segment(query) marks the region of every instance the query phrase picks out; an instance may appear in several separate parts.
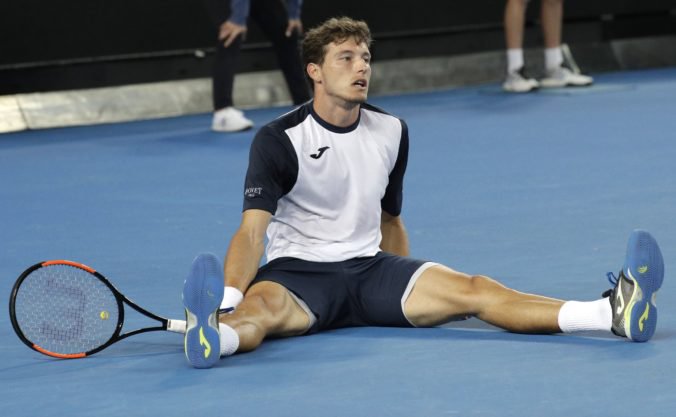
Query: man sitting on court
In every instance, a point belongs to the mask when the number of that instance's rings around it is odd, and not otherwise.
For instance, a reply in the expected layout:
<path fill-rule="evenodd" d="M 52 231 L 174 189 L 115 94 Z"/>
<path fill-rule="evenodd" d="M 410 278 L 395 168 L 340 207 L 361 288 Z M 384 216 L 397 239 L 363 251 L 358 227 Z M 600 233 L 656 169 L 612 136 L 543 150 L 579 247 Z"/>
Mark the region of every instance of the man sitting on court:
<path fill-rule="evenodd" d="M 305 335 L 329 329 L 351 326 L 429 327 L 472 316 L 507 330 L 522 333 L 565 333 L 587 330 L 605 330 L 635 341 L 646 341 L 653 335 L 656 325 L 655 293 L 663 281 L 663 261 L 658 245 L 649 233 L 637 230 L 630 235 L 625 264 L 605 298 L 587 302 L 565 301 L 514 291 L 486 276 L 465 274 L 442 265 L 409 257 L 409 244 L 402 217 L 402 187 L 409 149 L 408 130 L 404 121 L 366 102 L 371 75 L 370 32 L 366 23 L 348 18 L 330 19 L 307 33 L 302 45 L 304 65 L 313 88 L 314 99 L 266 125 L 257 134 L 252 144 L 244 190 L 244 208 L 240 226 L 230 242 L 225 264 L 225 284 L 219 260 L 211 254 L 197 256 L 184 285 L 183 298 L 188 322 L 184 348 L 188 361 L 196 368 L 212 367 L 220 357 L 255 349 L 265 338 Z M 258 268 L 265 250 L 268 263 Z"/>

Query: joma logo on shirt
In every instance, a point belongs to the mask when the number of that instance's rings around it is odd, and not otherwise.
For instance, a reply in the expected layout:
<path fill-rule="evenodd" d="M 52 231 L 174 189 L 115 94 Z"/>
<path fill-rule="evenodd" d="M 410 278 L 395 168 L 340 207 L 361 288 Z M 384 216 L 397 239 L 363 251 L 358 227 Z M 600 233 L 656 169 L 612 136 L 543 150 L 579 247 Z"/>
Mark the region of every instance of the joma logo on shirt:
<path fill-rule="evenodd" d="M 251 198 L 262 195 L 262 187 L 250 187 L 245 189 L 245 197 Z"/>
<path fill-rule="evenodd" d="M 317 153 L 313 154 L 310 155 L 310 157 L 314 159 L 318 159 L 323 155 L 326 150 L 330 148 L 331 147 L 325 146 L 320 148 L 319 148 Z"/>

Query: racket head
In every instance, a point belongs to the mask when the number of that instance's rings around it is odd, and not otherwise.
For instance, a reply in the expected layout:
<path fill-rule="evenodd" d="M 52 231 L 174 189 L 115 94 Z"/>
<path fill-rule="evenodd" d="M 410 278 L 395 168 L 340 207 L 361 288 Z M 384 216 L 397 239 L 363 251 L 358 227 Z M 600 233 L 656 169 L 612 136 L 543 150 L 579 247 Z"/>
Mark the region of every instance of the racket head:
<path fill-rule="evenodd" d="M 17 278 L 11 293 L 9 307 L 12 326 L 20 340 L 30 348 L 46 355 L 57 358 L 82 358 L 93 354 L 105 348 L 117 340 L 123 326 L 124 318 L 123 297 L 104 276 L 86 265 L 66 260 L 53 260 L 39 263 L 30 267 Z"/>

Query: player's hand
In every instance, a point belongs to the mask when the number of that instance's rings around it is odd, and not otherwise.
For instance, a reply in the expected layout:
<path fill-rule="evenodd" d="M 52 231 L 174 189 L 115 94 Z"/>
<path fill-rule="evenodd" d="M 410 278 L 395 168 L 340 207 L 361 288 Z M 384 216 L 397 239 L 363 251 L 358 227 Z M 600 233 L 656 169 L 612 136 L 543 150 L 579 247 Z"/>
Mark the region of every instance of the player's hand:
<path fill-rule="evenodd" d="M 285 33 L 286 37 L 290 37 L 295 31 L 299 35 L 303 33 L 303 27 L 302 23 L 300 19 L 290 19 L 289 18 L 287 27 Z"/>
<path fill-rule="evenodd" d="M 237 37 L 241 35 L 243 40 L 246 36 L 247 28 L 245 25 L 240 25 L 232 22 L 228 20 L 221 25 L 219 29 L 219 34 L 218 39 L 222 41 L 225 47 L 229 46 L 234 42 Z"/>

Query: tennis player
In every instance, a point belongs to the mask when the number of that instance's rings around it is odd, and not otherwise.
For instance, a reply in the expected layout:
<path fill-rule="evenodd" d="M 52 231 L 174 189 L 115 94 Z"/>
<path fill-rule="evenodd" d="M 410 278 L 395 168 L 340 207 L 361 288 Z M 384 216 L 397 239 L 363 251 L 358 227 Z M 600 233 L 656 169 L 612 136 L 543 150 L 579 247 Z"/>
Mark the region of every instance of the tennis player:
<path fill-rule="evenodd" d="M 410 147 L 406 122 L 366 102 L 371 76 L 370 32 L 366 23 L 348 18 L 330 19 L 307 33 L 302 45 L 304 64 L 313 88 L 313 100 L 264 126 L 252 142 L 244 190 L 244 208 L 240 226 L 232 238 L 225 261 L 225 287 L 219 259 L 207 253 L 196 258 L 182 292 L 188 323 L 184 347 L 189 364 L 200 369 L 213 366 L 221 356 L 254 350 L 265 338 L 306 335 L 329 329 L 352 326 L 429 327 L 472 316 L 509 331 L 521 333 L 565 333 L 590 330 L 605 330 L 635 341 L 646 341 L 653 335 L 656 325 L 655 293 L 663 281 L 663 262 L 659 248 L 650 233 L 635 230 L 630 236 L 625 264 L 604 298 L 585 302 L 559 300 L 515 291 L 486 276 L 466 274 L 436 263 L 409 257 L 409 243 L 402 216 L 402 186 Z M 258 269 L 265 251 L 268 263 Z"/>

